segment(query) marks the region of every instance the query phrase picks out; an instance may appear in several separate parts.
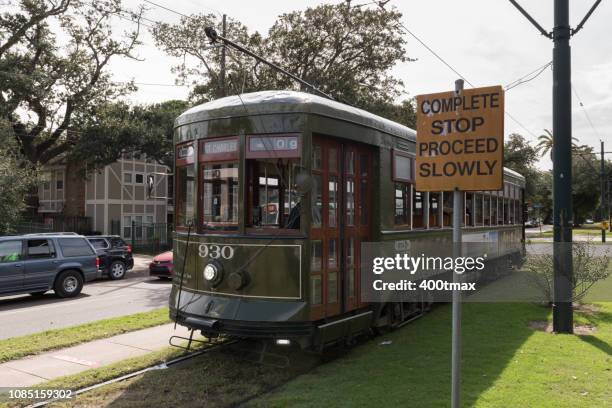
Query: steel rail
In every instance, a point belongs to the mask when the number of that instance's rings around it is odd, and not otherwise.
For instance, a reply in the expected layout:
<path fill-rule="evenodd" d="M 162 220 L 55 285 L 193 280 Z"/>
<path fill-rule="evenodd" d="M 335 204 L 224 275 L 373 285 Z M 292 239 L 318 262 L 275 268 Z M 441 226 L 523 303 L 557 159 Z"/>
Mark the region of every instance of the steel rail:
<path fill-rule="evenodd" d="M 240 340 L 230 340 L 208 346 L 200 350 L 180 356 L 167 362 L 157 364 L 114 378 L 88 386 L 74 391 L 74 396 L 111 384 L 123 381 L 145 373 L 151 371 L 165 369 L 176 364 L 221 348 L 227 346 L 237 343 Z M 65 400 L 61 398 L 55 398 L 28 405 L 27 408 L 36 408 L 46 406 L 50 403 Z"/>

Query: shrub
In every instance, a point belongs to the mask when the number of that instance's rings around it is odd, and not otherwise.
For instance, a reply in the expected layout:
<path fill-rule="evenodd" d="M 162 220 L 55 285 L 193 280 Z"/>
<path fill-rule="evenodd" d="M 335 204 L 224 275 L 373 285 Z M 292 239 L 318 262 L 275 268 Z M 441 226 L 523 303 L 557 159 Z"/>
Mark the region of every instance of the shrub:
<path fill-rule="evenodd" d="M 573 265 L 572 292 L 572 298 L 573 302 L 578 302 L 582 300 L 592 286 L 597 282 L 606 278 L 610 275 L 608 250 L 602 255 L 595 255 L 595 245 L 587 241 L 572 243 Z M 541 291 L 546 301 L 552 303 L 554 299 L 553 279 L 554 275 L 554 263 L 552 254 L 533 254 L 528 256 L 525 264 L 525 268 L 530 274 L 530 282 Z"/>

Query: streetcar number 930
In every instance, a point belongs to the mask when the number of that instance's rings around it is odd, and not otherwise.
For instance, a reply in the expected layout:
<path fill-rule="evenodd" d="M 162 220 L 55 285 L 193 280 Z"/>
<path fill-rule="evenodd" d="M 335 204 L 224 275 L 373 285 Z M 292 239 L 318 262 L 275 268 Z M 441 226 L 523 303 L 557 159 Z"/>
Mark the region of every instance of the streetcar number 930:
<path fill-rule="evenodd" d="M 213 259 L 223 258 L 224 259 L 229 259 L 233 258 L 234 254 L 234 248 L 230 246 L 221 246 L 214 244 L 200 244 L 199 247 L 199 256 L 203 258 L 209 257 Z"/>

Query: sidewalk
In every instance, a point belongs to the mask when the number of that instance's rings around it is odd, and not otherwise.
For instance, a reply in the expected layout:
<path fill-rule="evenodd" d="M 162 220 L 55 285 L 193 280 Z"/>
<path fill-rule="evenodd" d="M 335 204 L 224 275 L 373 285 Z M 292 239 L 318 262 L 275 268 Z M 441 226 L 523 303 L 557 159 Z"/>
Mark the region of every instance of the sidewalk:
<path fill-rule="evenodd" d="M 164 325 L 123 334 L 41 354 L 0 364 L 0 387 L 16 388 L 21 387 L 27 387 L 63 376 L 78 373 L 93 368 L 101 367 L 121 360 L 146 354 L 167 347 L 169 338 L 173 335 L 188 336 L 188 330 L 180 325 L 174 332 L 174 323 Z"/>

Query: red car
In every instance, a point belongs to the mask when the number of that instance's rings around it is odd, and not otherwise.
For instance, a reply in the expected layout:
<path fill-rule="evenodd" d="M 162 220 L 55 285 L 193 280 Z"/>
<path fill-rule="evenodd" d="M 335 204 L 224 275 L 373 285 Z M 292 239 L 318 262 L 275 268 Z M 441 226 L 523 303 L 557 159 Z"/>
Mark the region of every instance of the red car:
<path fill-rule="evenodd" d="M 173 251 L 168 251 L 157 255 L 149 265 L 149 272 L 150 276 L 156 276 L 160 278 L 173 278 Z"/>

